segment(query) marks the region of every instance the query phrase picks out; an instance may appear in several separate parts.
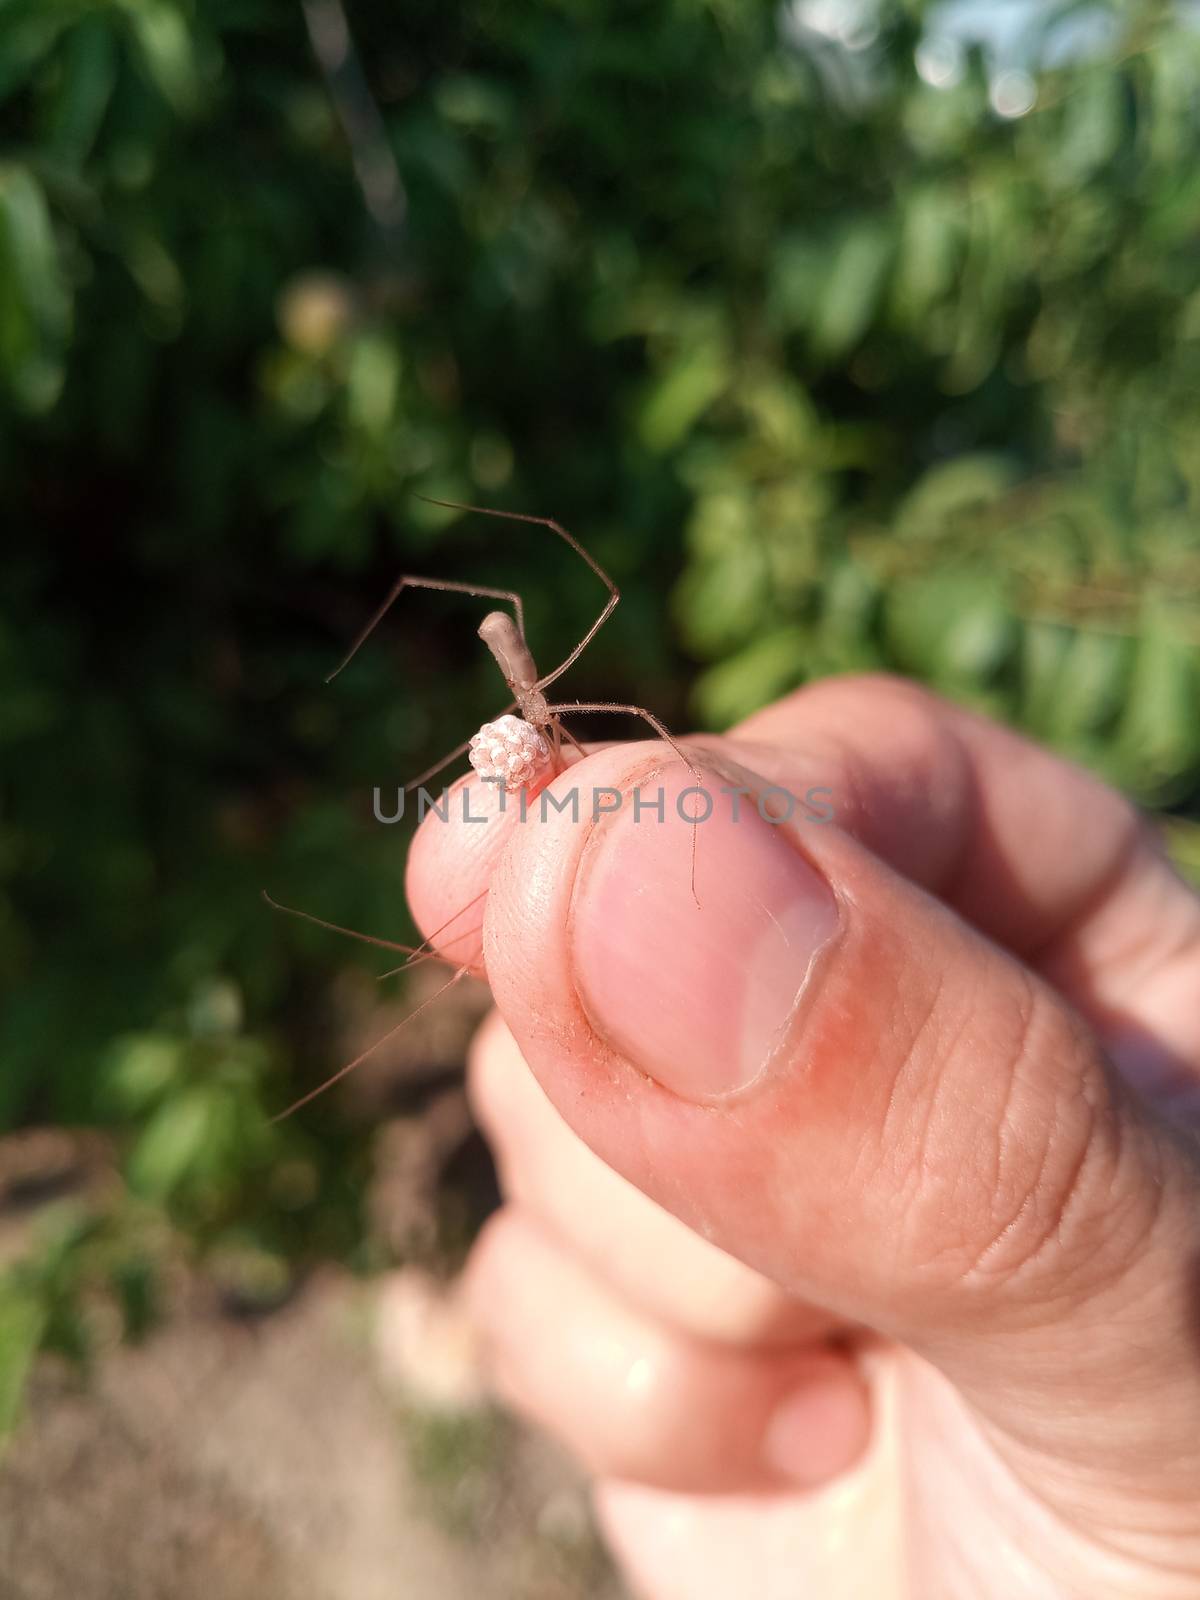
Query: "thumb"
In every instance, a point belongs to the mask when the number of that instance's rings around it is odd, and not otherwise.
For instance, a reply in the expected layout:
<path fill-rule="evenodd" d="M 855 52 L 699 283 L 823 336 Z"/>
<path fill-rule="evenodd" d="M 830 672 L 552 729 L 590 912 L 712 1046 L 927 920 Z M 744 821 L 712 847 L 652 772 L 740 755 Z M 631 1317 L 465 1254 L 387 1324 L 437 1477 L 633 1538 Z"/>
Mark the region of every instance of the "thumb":
<path fill-rule="evenodd" d="M 680 763 L 620 748 L 603 751 L 558 779 L 550 791 L 622 794 L 593 825 L 550 807 L 537 827 L 516 828 L 491 882 L 484 949 L 493 992 L 527 1060 L 564 1118 L 611 1165 L 706 1237 L 804 1299 L 903 1341 L 940 1367 L 995 1429 L 1028 1450 L 1090 1470 L 1102 1445 L 1104 1482 L 1126 1479 L 1143 1495 L 1158 1480 L 1171 1501 L 1200 1484 L 1200 1400 L 1193 1298 L 1198 1179 L 1190 1155 L 1114 1075 L 1078 1017 L 1033 973 L 833 824 L 767 821 L 763 783 L 718 752 L 706 753 L 706 799 L 680 797 L 696 780 Z M 711 815 L 696 828 L 685 818 L 711 805 Z"/>

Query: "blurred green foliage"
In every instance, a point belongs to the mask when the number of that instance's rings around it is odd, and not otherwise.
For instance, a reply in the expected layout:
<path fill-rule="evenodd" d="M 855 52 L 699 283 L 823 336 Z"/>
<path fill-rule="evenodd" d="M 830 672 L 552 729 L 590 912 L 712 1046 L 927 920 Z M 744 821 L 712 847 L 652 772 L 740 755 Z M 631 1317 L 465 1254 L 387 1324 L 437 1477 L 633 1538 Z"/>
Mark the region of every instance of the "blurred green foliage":
<path fill-rule="evenodd" d="M 502 700 L 467 601 L 412 595 L 334 688 L 321 680 L 399 569 L 520 588 L 539 659 L 565 655 L 603 599 L 591 573 L 534 529 L 457 516 L 415 498 L 417 492 L 557 515 L 622 585 L 624 604 L 569 679 L 581 697 L 639 698 L 671 719 L 721 726 L 815 674 L 877 666 L 908 672 L 1032 731 L 1154 804 L 1173 806 L 1181 857 L 1200 861 L 1191 825 L 1200 770 L 1200 175 L 1200 33 L 1161 2 L 1081 8 L 1110 23 L 1102 47 L 1061 49 L 1061 28 L 1081 7 L 1044 5 L 1024 45 L 1037 104 L 1005 117 L 984 51 L 946 52 L 937 6 L 859 7 L 841 39 L 801 2 L 788 11 L 754 0 L 422 0 L 346 7 L 363 73 L 342 48 L 333 0 L 0 0 L 0 983 L 0 1119 L 111 1126 L 127 1151 L 128 1210 L 103 1225 L 137 1234 L 148 1208 L 201 1247 L 278 1264 L 362 1253 L 356 1202 L 366 1136 L 327 1102 L 280 1128 L 267 1115 L 337 1064 L 333 979 L 358 953 L 264 910 L 260 886 L 338 922 L 403 939 L 402 832 L 369 821 L 370 787 L 402 781 L 471 731 Z M 107 1282 L 113 1246 L 81 1226 L 0 1305 L 5 1372 L 60 1323 L 72 1276 Z"/>

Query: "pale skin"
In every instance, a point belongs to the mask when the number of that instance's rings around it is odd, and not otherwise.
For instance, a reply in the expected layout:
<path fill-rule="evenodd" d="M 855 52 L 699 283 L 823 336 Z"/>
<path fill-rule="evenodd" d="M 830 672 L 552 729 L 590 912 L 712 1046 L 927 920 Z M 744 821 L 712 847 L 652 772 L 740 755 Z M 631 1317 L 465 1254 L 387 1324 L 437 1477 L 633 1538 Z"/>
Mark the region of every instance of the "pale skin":
<path fill-rule="evenodd" d="M 498 1392 L 573 1450 L 594 1478 L 600 1521 L 635 1594 L 650 1600 L 794 1600 L 1173 1600 L 1200 1595 L 1200 899 L 1172 872 L 1148 829 L 1118 795 L 1037 747 L 904 683 L 869 677 L 828 681 L 770 708 L 724 738 L 687 746 L 714 786 L 831 790 L 835 822 L 701 826 L 697 904 L 688 887 L 689 824 L 631 827 L 627 817 L 498 817 L 485 829 L 426 821 L 411 853 L 407 887 L 420 927 L 432 933 L 469 902 L 484 908 L 481 952 L 498 1008 L 473 1047 L 471 1095 L 500 1165 L 506 1201 L 476 1247 L 464 1288 Z M 669 747 L 645 743 L 604 748 L 554 781 L 599 787 L 693 782 Z M 788 980 L 796 1003 L 776 1017 L 757 1014 Z"/>

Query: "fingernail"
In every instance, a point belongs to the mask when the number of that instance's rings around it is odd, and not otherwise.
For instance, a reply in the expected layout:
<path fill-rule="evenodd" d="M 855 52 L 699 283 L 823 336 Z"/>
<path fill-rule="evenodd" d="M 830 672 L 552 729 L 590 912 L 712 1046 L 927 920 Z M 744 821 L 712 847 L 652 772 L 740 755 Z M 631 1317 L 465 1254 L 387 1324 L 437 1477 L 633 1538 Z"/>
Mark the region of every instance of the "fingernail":
<path fill-rule="evenodd" d="M 728 780 L 705 774 L 703 789 L 713 806 L 707 820 L 694 824 L 686 818 L 703 814 L 709 801 L 695 796 L 695 775 L 672 768 L 642 785 L 640 806 L 626 795 L 619 809 L 598 824 L 584 857 L 572 909 L 573 965 L 580 999 L 599 1034 L 626 1059 L 685 1099 L 699 1101 L 730 1094 L 756 1078 L 782 1042 L 819 950 L 833 937 L 838 925 L 838 906 L 829 888 L 778 824 L 763 819 L 753 796 L 731 794 Z M 695 836 L 695 895 L 691 885 Z"/>
<path fill-rule="evenodd" d="M 854 1463 L 862 1453 L 869 1436 L 869 1410 L 864 1386 L 848 1376 L 815 1381 L 798 1389 L 775 1409 L 764 1433 L 762 1451 L 769 1470 L 797 1484 L 816 1485 L 827 1481 Z"/>

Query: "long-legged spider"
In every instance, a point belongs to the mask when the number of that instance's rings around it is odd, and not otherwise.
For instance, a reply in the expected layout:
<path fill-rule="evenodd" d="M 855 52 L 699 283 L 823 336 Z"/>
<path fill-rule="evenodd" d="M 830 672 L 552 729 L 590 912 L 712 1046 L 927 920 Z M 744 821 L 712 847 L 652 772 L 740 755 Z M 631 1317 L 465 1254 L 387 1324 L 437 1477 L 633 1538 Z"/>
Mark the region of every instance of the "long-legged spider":
<path fill-rule="evenodd" d="M 636 716 L 647 723 L 687 767 L 700 787 L 702 774 L 656 715 L 643 706 L 607 701 L 550 704 L 545 691 L 573 665 L 617 607 L 620 597 L 617 585 L 574 535 L 552 518 L 424 497 L 445 508 L 546 527 L 576 552 L 609 590 L 601 611 L 567 656 L 548 673 L 539 675 L 525 632 L 523 603 L 519 592 L 409 574 L 401 574 L 325 682 L 331 682 L 351 661 L 406 589 L 420 588 L 509 602 L 513 611 L 493 610 L 486 615 L 477 631 L 493 655 L 513 698 L 499 715 L 405 786 L 406 791 L 418 788 L 466 752 L 480 777 L 512 793 L 557 774 L 563 768 L 562 745 L 565 740 L 582 756 L 587 753 L 560 720 L 571 713 L 610 713 Z M 471 906 L 464 906 L 419 946 L 407 946 L 338 926 L 266 897 L 272 907 L 352 938 L 404 955 L 407 959 L 395 973 L 426 959 L 451 960 L 434 942 Z M 360 1055 L 284 1110 L 276 1120 L 290 1115 L 343 1078 L 468 972 L 468 966 L 458 966 L 446 983 Z M 695 821 L 692 842 L 692 893 L 695 898 Z"/>

